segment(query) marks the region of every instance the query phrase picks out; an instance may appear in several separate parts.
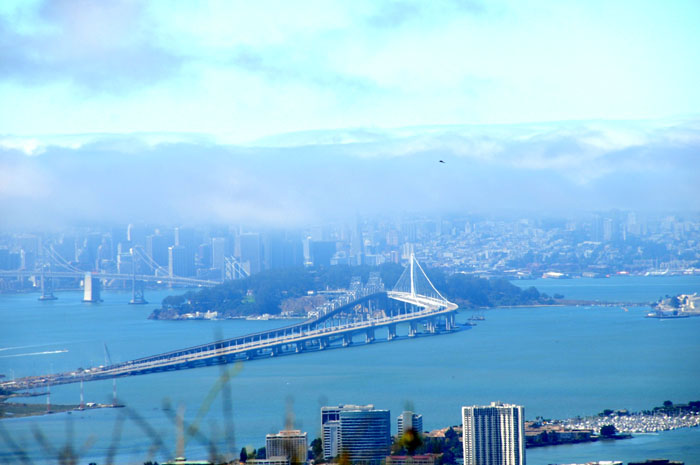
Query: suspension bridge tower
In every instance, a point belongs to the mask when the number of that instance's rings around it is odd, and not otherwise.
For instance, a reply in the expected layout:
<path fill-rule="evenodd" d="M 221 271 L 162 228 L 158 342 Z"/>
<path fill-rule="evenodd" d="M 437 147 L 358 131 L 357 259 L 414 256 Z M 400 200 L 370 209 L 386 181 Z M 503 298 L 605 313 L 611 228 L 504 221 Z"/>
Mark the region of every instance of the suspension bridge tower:
<path fill-rule="evenodd" d="M 130 305 L 140 305 L 149 303 L 145 300 L 144 293 L 144 289 L 145 285 L 144 281 L 140 280 L 136 280 L 137 256 L 135 253 L 135 248 L 131 248 L 132 266 L 132 277 L 131 281 L 132 289 L 132 298 L 129 302 Z"/>
<path fill-rule="evenodd" d="M 41 265 L 41 274 L 40 279 L 41 291 L 41 295 L 38 300 L 43 301 L 58 300 L 53 293 L 53 278 L 46 278 L 46 272 L 51 273 L 51 269 L 50 258 L 43 254 L 44 259 Z"/>

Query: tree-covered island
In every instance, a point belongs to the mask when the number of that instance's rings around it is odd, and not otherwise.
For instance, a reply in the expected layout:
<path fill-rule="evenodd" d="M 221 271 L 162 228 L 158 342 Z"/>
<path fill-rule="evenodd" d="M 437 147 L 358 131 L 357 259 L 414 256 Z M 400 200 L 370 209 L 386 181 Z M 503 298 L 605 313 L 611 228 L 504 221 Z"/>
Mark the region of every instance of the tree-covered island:
<path fill-rule="evenodd" d="M 296 315 L 304 317 L 307 311 L 323 302 L 325 298 L 315 293 L 324 290 L 347 289 L 353 277 L 358 277 L 365 283 L 371 272 L 378 272 L 388 289 L 395 284 L 404 268 L 397 264 L 384 264 L 378 267 L 362 266 L 337 266 L 313 268 L 296 268 L 268 270 L 243 279 L 228 281 L 214 287 L 167 297 L 163 300 L 161 308 L 154 310 L 149 319 L 215 318 L 237 318 L 263 315 L 280 316 Z M 436 288 L 449 300 L 464 308 L 479 308 L 501 306 L 550 304 L 554 302 L 548 295 L 542 294 L 533 287 L 524 290 L 512 284 L 506 279 L 485 279 L 463 274 L 447 274 L 440 270 L 425 270 Z"/>

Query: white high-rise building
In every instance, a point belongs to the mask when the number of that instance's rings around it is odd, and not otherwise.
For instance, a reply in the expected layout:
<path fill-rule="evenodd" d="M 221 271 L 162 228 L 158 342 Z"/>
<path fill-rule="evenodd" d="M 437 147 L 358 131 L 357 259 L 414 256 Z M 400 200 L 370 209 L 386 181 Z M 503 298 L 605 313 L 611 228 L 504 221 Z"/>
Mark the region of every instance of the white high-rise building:
<path fill-rule="evenodd" d="M 422 415 L 418 415 L 411 411 L 405 411 L 397 417 L 398 437 L 401 438 L 407 430 L 413 430 L 419 433 L 423 434 L 423 426 Z"/>
<path fill-rule="evenodd" d="M 522 406 L 492 402 L 490 406 L 474 406 L 462 408 L 464 465 L 525 465 L 524 410 Z"/>

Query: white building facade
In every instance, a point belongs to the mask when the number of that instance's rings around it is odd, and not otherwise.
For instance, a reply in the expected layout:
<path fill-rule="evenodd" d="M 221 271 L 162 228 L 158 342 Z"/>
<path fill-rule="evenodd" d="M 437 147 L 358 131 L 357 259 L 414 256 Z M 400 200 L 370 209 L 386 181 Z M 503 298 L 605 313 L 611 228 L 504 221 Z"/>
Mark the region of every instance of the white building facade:
<path fill-rule="evenodd" d="M 524 410 L 522 406 L 493 402 L 488 406 L 471 406 L 462 408 L 464 465 L 525 465 Z"/>
<path fill-rule="evenodd" d="M 308 444 L 307 433 L 299 430 L 283 430 L 276 434 L 268 434 L 266 437 L 266 454 L 268 458 L 277 457 L 287 457 L 289 462 L 294 465 L 306 464 L 308 451 Z"/>

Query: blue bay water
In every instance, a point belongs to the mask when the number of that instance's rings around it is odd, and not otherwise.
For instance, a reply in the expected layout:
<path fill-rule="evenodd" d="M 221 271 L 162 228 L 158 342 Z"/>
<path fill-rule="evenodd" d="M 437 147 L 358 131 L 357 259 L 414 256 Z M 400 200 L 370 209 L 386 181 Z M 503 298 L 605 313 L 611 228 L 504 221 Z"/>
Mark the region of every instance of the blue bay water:
<path fill-rule="evenodd" d="M 294 413 L 295 425 L 317 438 L 320 427 L 319 406 L 343 403 L 371 403 L 391 411 L 392 421 L 407 406 L 422 414 L 426 430 L 460 423 L 460 406 L 500 400 L 525 405 L 527 419 L 537 416 L 556 418 L 594 414 L 606 408 L 647 409 L 669 399 L 679 403 L 700 399 L 700 318 L 661 320 L 644 318 L 646 307 L 544 307 L 488 310 L 476 327 L 452 334 L 259 360 L 243 364 L 232 380 L 234 443 L 224 441 L 225 421 L 220 393 L 209 407 L 201 422 L 203 433 L 214 439 L 219 450 L 238 452 L 243 445 L 263 446 L 265 434 L 282 430 L 288 408 Z M 129 293 L 105 292 L 102 304 L 83 304 L 78 292 L 63 292 L 57 301 L 38 302 L 35 295 L 0 295 L 0 374 L 20 376 L 105 364 L 105 343 L 114 362 L 278 326 L 287 321 L 150 321 L 145 318 L 156 305 L 129 306 Z M 133 419 L 124 420 L 118 448 L 118 463 L 140 463 L 151 458 L 162 461 L 173 457 L 176 431 L 171 418 L 162 408 L 164 400 L 185 408 L 186 422 L 194 421 L 221 375 L 221 366 L 118 379 L 118 398 L 152 426 L 164 445 L 149 456 L 150 439 Z M 103 462 L 124 409 L 104 409 L 0 421 L 0 426 L 37 462 L 56 462 L 34 438 L 37 427 L 57 447 L 69 440 L 77 447 L 90 442 L 80 463 Z M 592 460 L 632 460 L 662 456 L 700 465 L 700 429 L 686 429 L 609 443 L 584 444 L 527 450 L 529 465 Z M 700 277 L 618 277 L 607 279 L 517 281 L 518 286 L 533 285 L 550 294 L 557 292 L 573 299 L 651 301 L 665 294 L 700 292 Z M 85 383 L 86 401 L 110 402 L 112 382 Z M 52 403 L 79 403 L 79 385 L 53 386 L 51 396 Z M 208 447 L 190 438 L 185 451 L 189 458 L 207 458 Z M 0 439 L 0 459 L 11 457 L 11 447 Z M 147 299 L 158 303 L 168 292 L 147 292 Z M 466 321 L 471 312 L 459 313 L 458 321 Z M 21 400 L 45 403 L 44 396 Z"/>

